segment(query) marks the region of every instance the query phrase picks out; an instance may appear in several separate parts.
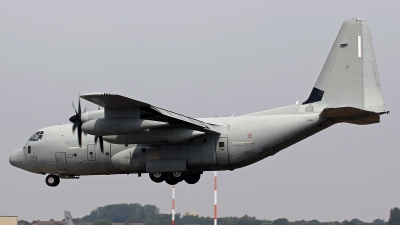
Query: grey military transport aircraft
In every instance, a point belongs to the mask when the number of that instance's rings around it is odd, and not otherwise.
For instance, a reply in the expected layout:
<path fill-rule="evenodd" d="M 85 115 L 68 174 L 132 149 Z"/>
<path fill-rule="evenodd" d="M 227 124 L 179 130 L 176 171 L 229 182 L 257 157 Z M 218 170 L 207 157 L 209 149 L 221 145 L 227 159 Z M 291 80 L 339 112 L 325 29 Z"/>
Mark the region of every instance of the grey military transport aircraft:
<path fill-rule="evenodd" d="M 70 212 L 68 211 L 64 211 L 64 217 L 65 225 L 74 225 L 73 219 Z"/>
<path fill-rule="evenodd" d="M 308 99 L 303 102 L 288 106 L 234 117 L 204 118 L 196 119 L 154 106 L 150 104 L 115 94 L 101 93 L 83 94 L 81 98 L 96 104 L 105 109 L 82 113 L 80 101 L 75 114 L 69 119 L 72 124 L 58 125 L 41 129 L 33 134 L 24 147 L 13 152 L 9 158 L 10 163 L 14 166 L 30 172 L 47 175 L 45 180 L 47 185 L 53 187 L 59 185 L 60 179 L 71 179 L 86 175 L 125 174 L 136 174 L 148 173 L 152 181 L 159 183 L 164 181 L 171 185 L 184 181 L 190 184 L 196 184 L 204 171 L 232 170 L 253 164 L 337 123 L 349 123 L 359 125 L 366 125 L 380 122 L 380 115 L 388 113 L 385 109 L 370 32 L 365 19 L 348 19 L 343 24 Z"/>

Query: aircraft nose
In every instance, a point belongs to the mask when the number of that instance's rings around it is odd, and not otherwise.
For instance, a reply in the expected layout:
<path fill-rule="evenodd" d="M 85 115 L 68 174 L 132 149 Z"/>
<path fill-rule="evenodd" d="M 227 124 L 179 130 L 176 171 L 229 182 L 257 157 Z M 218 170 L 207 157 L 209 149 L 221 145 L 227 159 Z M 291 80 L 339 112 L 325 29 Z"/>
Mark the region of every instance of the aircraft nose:
<path fill-rule="evenodd" d="M 21 169 L 24 169 L 24 171 L 26 167 L 25 164 L 25 160 L 24 156 L 23 151 L 22 149 L 19 149 L 15 151 L 10 155 L 9 160 L 10 164 Z"/>

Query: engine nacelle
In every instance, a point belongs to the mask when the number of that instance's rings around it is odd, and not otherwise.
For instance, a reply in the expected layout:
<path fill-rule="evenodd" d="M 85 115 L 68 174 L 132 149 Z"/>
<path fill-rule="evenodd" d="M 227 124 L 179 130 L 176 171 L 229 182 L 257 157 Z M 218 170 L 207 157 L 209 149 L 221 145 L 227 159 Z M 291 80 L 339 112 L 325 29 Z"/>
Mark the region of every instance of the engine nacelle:
<path fill-rule="evenodd" d="M 201 135 L 206 134 L 204 132 L 183 128 L 161 128 L 157 129 L 151 129 L 147 131 L 142 131 L 130 134 L 124 135 L 120 135 L 104 136 L 102 139 L 110 143 L 117 144 L 132 144 L 155 143 L 166 143 L 170 142 L 171 143 L 184 141 Z"/>
<path fill-rule="evenodd" d="M 81 120 L 83 124 L 91 120 L 104 118 L 104 110 L 94 110 L 96 111 L 91 111 L 82 113 L 81 116 Z"/>
<path fill-rule="evenodd" d="M 146 170 L 145 166 L 146 160 L 145 156 L 141 156 L 142 152 L 141 154 L 142 147 L 133 147 L 135 148 L 130 148 L 122 151 L 112 156 L 111 161 L 113 166 L 119 169 L 123 170 L 127 172 L 144 171 Z"/>
<path fill-rule="evenodd" d="M 168 123 L 164 122 L 155 121 L 149 120 L 136 119 L 128 118 L 103 118 L 101 119 L 96 119 L 85 122 L 82 126 L 82 131 L 89 134 L 94 135 L 100 136 L 111 135 L 119 135 L 128 134 L 147 129 L 168 126 Z"/>

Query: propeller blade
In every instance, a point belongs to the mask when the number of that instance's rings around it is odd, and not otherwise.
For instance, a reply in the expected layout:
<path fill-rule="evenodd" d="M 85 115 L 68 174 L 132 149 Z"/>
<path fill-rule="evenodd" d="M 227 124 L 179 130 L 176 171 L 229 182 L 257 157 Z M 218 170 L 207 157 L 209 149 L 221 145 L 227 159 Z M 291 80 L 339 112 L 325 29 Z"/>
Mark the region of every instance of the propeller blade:
<path fill-rule="evenodd" d="M 72 130 L 74 134 L 77 127 L 77 125 L 78 124 L 74 123 L 73 124 Z"/>
<path fill-rule="evenodd" d="M 96 145 L 98 140 L 99 141 L 100 149 L 102 153 L 104 152 L 103 141 L 103 137 L 101 136 L 95 136 L 95 143 Z"/>
<path fill-rule="evenodd" d="M 102 136 L 99 137 L 100 145 L 100 149 L 102 153 L 104 153 L 103 140 Z"/>
<path fill-rule="evenodd" d="M 72 106 L 75 112 L 75 114 L 79 114 L 78 113 L 74 104 L 74 102 L 72 102 Z"/>
<path fill-rule="evenodd" d="M 81 110 L 80 97 L 78 100 L 78 110 L 79 116 L 81 114 Z"/>
<path fill-rule="evenodd" d="M 78 126 L 78 139 L 79 147 L 82 147 L 82 133 L 81 126 Z"/>

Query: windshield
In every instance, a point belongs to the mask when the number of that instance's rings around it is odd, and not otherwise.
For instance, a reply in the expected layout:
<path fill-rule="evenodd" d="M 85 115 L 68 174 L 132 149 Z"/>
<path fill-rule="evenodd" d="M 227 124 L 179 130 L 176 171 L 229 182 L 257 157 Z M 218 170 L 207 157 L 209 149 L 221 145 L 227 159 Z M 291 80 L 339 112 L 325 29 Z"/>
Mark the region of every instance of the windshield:
<path fill-rule="evenodd" d="M 34 134 L 33 134 L 29 140 L 30 141 L 40 141 L 42 139 L 44 131 L 38 131 Z"/>

